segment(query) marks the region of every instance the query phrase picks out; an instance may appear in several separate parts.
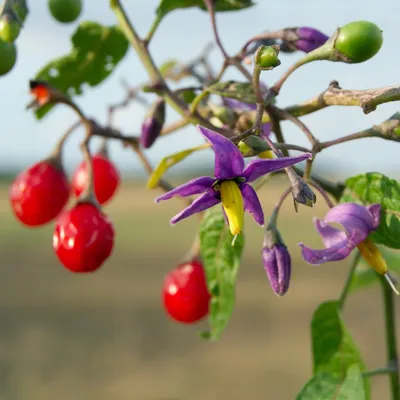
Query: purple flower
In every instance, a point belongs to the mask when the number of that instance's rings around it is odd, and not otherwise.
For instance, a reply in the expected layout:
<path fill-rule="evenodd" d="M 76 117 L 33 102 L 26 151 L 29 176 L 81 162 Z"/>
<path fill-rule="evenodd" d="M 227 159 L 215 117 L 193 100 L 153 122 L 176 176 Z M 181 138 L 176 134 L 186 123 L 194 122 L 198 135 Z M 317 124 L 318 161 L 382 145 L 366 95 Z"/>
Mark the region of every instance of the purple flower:
<path fill-rule="evenodd" d="M 329 38 L 328 36 L 312 27 L 299 27 L 296 32 L 299 38 L 295 43 L 295 47 L 299 50 L 303 51 L 308 53 L 323 45 Z"/>
<path fill-rule="evenodd" d="M 379 225 L 380 219 L 380 204 L 373 204 L 367 207 L 354 203 L 342 203 L 330 209 L 323 220 L 314 219 L 315 225 L 324 243 L 326 249 L 316 250 L 312 249 L 306 246 L 302 243 L 298 243 L 302 250 L 303 259 L 311 264 L 316 265 L 331 261 L 337 261 L 345 259 L 351 252 L 356 247 L 366 239 L 370 233 L 376 230 Z M 329 223 L 333 223 L 340 224 L 343 228 L 343 230 L 330 226 Z"/>
<path fill-rule="evenodd" d="M 140 143 L 144 148 L 150 148 L 154 143 L 160 134 L 165 121 L 165 116 L 166 112 L 165 101 L 161 98 L 154 103 L 147 114 L 143 122 L 141 130 Z"/>
<path fill-rule="evenodd" d="M 238 148 L 229 140 L 223 136 L 204 127 L 197 125 L 198 130 L 211 145 L 215 154 L 214 177 L 202 177 L 196 178 L 156 198 L 156 202 L 169 199 L 175 196 L 187 197 L 192 195 L 201 194 L 190 205 L 170 220 L 173 225 L 185 218 L 209 208 L 217 204 L 222 203 L 232 235 L 236 235 L 242 231 L 244 210 L 249 212 L 258 224 L 264 225 L 264 216 L 260 202 L 254 189 L 248 183 L 253 181 L 266 174 L 298 163 L 311 157 L 311 153 L 298 156 L 272 159 L 258 159 L 251 162 L 245 167 L 245 162 Z"/>

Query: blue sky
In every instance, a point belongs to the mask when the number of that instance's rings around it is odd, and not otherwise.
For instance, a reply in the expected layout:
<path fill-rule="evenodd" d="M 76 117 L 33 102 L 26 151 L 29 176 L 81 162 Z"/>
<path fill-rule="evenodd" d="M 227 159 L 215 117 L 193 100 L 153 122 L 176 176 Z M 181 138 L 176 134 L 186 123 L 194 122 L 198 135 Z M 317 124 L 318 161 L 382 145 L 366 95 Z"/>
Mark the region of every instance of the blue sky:
<path fill-rule="evenodd" d="M 228 51 L 233 54 L 251 36 L 265 30 L 273 30 L 291 26 L 313 26 L 330 35 L 337 27 L 353 20 L 365 19 L 375 22 L 383 30 L 384 44 L 376 57 L 366 63 L 349 65 L 339 63 L 317 62 L 306 66 L 295 72 L 285 84 L 277 105 L 284 106 L 305 100 L 324 90 L 332 79 L 338 80 L 342 87 L 348 89 L 365 89 L 391 85 L 400 83 L 398 46 L 400 3 L 390 0 L 375 1 L 323 0 L 259 0 L 256 6 L 243 12 L 218 14 L 218 20 L 221 37 Z M 77 23 L 62 25 L 53 20 L 47 9 L 47 0 L 28 0 L 30 11 L 25 27 L 17 41 L 18 59 L 13 71 L 0 79 L 0 104 L 2 128 L 0 135 L 0 169 L 21 169 L 48 155 L 57 139 L 76 118 L 71 111 L 60 105 L 42 121 L 36 121 L 32 113 L 24 109 L 29 101 L 28 82 L 47 61 L 70 52 L 70 35 L 82 20 L 92 20 L 109 25 L 115 23 L 114 15 L 108 7 L 108 1 L 84 1 L 84 11 Z M 158 64 L 169 58 L 179 58 L 184 61 L 196 56 L 212 37 L 208 15 L 196 8 L 182 11 L 174 11 L 163 21 L 151 45 L 151 51 Z M 382 172 L 395 177 L 397 170 L 399 145 L 375 139 L 367 139 L 327 150 L 319 156 L 316 164 L 328 164 L 343 177 L 368 170 Z M 366 115 L 357 107 L 333 107 L 306 117 L 304 121 L 319 139 L 326 140 L 369 127 L 381 122 L 400 109 L 398 102 L 379 106 L 377 111 Z M 146 80 L 146 74 L 135 53 L 131 50 L 112 75 L 98 88 L 89 88 L 85 95 L 76 98 L 77 103 L 90 115 L 101 122 L 105 121 L 107 105 L 119 101 L 124 93 L 119 81 L 122 77 L 134 85 Z M 147 153 L 154 164 L 168 153 L 203 142 L 196 130 L 192 126 L 156 143 Z M 152 22 L 158 1 L 150 0 L 125 0 L 124 3 L 133 23 L 140 33 L 144 34 Z M 136 104 L 116 115 L 117 128 L 128 133 L 138 133 L 145 111 L 142 106 Z M 129 150 L 124 150 L 119 143 L 112 143 L 111 154 L 121 169 L 130 174 L 142 174 L 141 166 Z M 78 147 L 82 132 L 76 132 L 69 140 L 65 149 L 65 164 L 70 171 L 81 159 Z M 263 81 L 271 85 L 301 54 L 281 55 L 282 65 L 274 71 L 263 73 Z M 287 139 L 298 144 L 307 144 L 301 132 L 286 121 L 283 126 Z M 203 152 L 188 158 L 182 168 L 213 161 L 212 152 Z M 222 62 L 219 52 L 213 51 L 212 62 L 216 70 Z M 168 121 L 177 120 L 177 114 L 168 109 Z M 232 71 L 226 77 L 242 80 L 241 75 Z"/>

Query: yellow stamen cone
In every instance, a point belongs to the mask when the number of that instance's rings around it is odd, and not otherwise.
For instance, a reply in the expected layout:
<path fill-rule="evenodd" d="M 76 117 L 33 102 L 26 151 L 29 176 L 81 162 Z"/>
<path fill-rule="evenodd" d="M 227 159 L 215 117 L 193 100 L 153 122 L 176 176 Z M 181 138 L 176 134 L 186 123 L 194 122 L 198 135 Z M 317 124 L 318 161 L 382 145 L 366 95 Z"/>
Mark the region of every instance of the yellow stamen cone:
<path fill-rule="evenodd" d="M 400 295 L 395 285 L 388 272 L 387 264 L 381 253 L 379 249 L 374 242 L 367 238 L 357 246 L 362 256 L 368 263 L 378 274 L 383 275 L 394 292 L 398 295 Z"/>
<path fill-rule="evenodd" d="M 243 229 L 244 217 L 244 206 L 242 194 L 237 184 L 233 181 L 226 181 L 221 183 L 219 188 L 221 197 L 221 201 L 228 220 L 231 234 L 234 236 L 238 235 Z"/>
<path fill-rule="evenodd" d="M 379 249 L 374 242 L 367 238 L 357 246 L 362 256 L 375 271 L 381 275 L 384 275 L 388 270 L 386 262 L 381 253 Z"/>

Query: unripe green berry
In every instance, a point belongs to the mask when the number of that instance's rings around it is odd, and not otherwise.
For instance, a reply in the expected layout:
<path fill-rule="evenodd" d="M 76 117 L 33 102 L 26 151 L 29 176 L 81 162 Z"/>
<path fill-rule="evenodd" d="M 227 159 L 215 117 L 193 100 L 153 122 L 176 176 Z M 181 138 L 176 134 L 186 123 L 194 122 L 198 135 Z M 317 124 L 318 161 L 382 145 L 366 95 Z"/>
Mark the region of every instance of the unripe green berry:
<path fill-rule="evenodd" d="M 17 56 L 17 51 L 15 45 L 12 43 L 7 42 L 2 40 L 0 40 L 0 76 L 7 74 L 14 66 L 16 62 Z"/>
<path fill-rule="evenodd" d="M 0 39 L 7 42 L 14 42 L 18 36 L 20 32 L 20 23 L 6 14 L 7 15 L 3 15 L 0 19 Z"/>
<path fill-rule="evenodd" d="M 358 63 L 363 62 L 373 57 L 381 48 L 383 40 L 382 32 L 378 26 L 371 22 L 365 21 L 354 21 L 339 28 L 338 36 L 335 41 L 335 48 L 350 59 L 354 63 Z"/>
<path fill-rule="evenodd" d="M 255 54 L 255 62 L 258 66 L 260 68 L 264 70 L 268 70 L 278 66 L 281 64 L 280 60 L 278 59 L 279 51 L 279 46 L 260 46 Z"/>
<path fill-rule="evenodd" d="M 238 148 L 242 155 L 245 156 L 253 156 L 255 152 L 253 148 L 252 148 L 248 145 L 247 145 L 243 140 L 238 143 Z"/>
<path fill-rule="evenodd" d="M 398 127 L 394 129 L 393 132 L 394 133 L 399 136 L 400 136 L 400 127 Z"/>

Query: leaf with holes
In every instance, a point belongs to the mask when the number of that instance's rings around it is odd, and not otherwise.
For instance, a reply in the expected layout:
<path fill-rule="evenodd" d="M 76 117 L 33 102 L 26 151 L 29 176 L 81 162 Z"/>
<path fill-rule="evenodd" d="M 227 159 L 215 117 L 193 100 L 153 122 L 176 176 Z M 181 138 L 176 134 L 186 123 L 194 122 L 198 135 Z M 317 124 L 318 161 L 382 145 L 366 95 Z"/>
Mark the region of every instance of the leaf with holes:
<path fill-rule="evenodd" d="M 375 173 L 371 172 L 355 176 L 346 180 L 345 184 L 346 188 L 339 202 L 354 202 L 366 205 L 377 203 L 381 203 L 381 221 L 379 227 L 372 235 L 372 239 L 377 243 L 396 249 L 400 249 L 400 184 L 396 181 L 389 178 L 379 173 Z"/>
<path fill-rule="evenodd" d="M 320 373 L 314 376 L 304 387 L 296 398 L 296 400 L 366 400 L 367 398 L 364 390 L 362 372 L 356 363 L 347 369 L 346 378 L 342 380 L 335 376 L 328 373 Z"/>
<path fill-rule="evenodd" d="M 208 287 L 212 296 L 210 303 L 209 323 L 210 327 L 209 332 L 202 332 L 202 337 L 211 340 L 218 340 L 228 323 L 234 308 L 236 279 L 239 268 L 244 242 L 243 234 L 238 235 L 233 247 L 232 242 L 233 238 L 225 221 L 221 207 L 215 207 L 208 210 L 205 214 L 200 225 L 199 232 L 202 259 L 204 264 L 207 280 Z"/>
<path fill-rule="evenodd" d="M 358 365 L 361 371 L 365 371 L 365 366 L 360 354 L 352 338 L 348 332 L 341 317 L 338 301 L 328 301 L 320 305 L 314 314 L 311 324 L 311 330 L 313 353 L 314 374 L 321 373 L 328 373 L 340 379 L 344 379 L 348 367 L 354 364 Z M 365 379 L 364 388 L 367 398 L 369 398 L 370 394 L 369 382 Z"/>
<path fill-rule="evenodd" d="M 125 55 L 128 49 L 128 43 L 125 37 L 118 27 L 114 26 L 109 27 L 103 26 L 95 22 L 86 21 L 81 23 L 71 38 L 73 47 L 70 54 L 61 57 L 52 61 L 39 71 L 35 78 L 38 80 L 44 80 L 65 93 L 70 96 L 83 94 L 83 85 L 87 84 L 93 87 L 104 81 L 114 70 L 119 62 Z M 46 106 L 40 108 L 35 112 L 38 119 L 42 119 L 53 106 Z"/>
<path fill-rule="evenodd" d="M 218 82 L 206 88 L 210 93 L 218 95 L 222 97 L 226 97 L 235 99 L 245 103 L 256 104 L 257 102 L 256 96 L 253 87 L 252 83 L 244 82 L 229 81 L 225 82 Z"/>
<path fill-rule="evenodd" d="M 164 17 L 170 12 L 177 9 L 181 9 L 193 7 L 197 7 L 203 10 L 208 10 L 205 6 L 204 0 L 161 0 L 158 7 L 156 11 L 157 15 L 160 19 Z M 236 11 L 251 7 L 256 3 L 250 0 L 215 0 L 215 11 L 219 12 L 232 11 Z"/>

